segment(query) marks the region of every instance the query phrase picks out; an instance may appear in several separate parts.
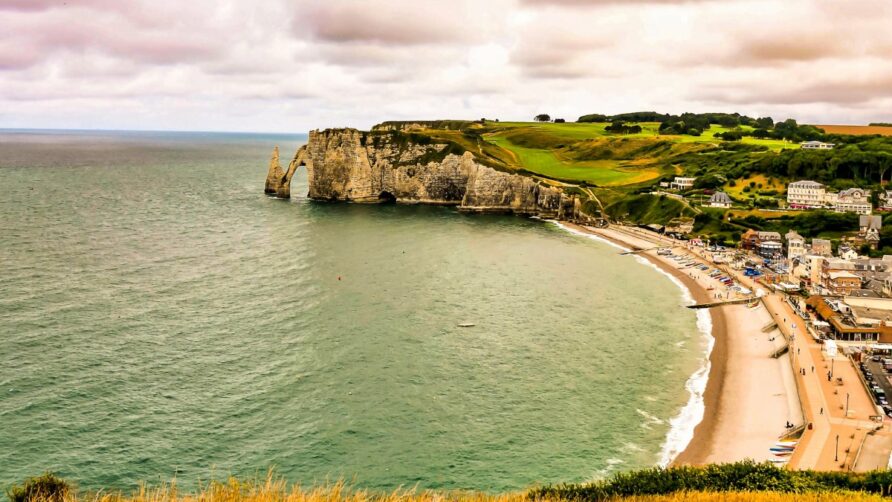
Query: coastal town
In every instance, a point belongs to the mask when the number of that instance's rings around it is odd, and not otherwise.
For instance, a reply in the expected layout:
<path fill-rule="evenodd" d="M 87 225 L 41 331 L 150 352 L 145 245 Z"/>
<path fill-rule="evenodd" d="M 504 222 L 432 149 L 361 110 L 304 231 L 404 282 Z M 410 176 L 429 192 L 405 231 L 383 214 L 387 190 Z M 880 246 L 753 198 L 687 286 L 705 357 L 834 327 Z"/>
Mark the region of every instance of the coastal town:
<path fill-rule="evenodd" d="M 583 227 L 588 231 L 613 242 L 675 274 L 694 294 L 697 304 L 689 306 L 710 311 L 715 339 L 709 385 L 704 395 L 707 412 L 691 444 L 675 462 L 697 464 L 753 458 L 797 469 L 864 471 L 888 467 L 892 461 L 892 343 L 892 255 L 877 255 L 883 223 L 882 213 L 892 206 L 892 192 L 884 192 L 875 198 L 869 189 L 851 188 L 835 192 L 815 181 L 799 180 L 787 184 L 784 212 L 820 211 L 857 214 L 857 227 L 835 239 L 803 237 L 794 227 L 784 232 L 751 229 L 741 234 L 736 247 L 660 225 L 611 225 L 605 228 Z M 725 192 L 715 191 L 703 206 L 728 210 L 734 203 Z M 664 188 L 680 194 L 694 186 L 695 177 L 677 177 Z M 710 396 L 710 388 L 721 387 L 721 394 Z M 760 413 L 738 412 L 752 407 Z"/>

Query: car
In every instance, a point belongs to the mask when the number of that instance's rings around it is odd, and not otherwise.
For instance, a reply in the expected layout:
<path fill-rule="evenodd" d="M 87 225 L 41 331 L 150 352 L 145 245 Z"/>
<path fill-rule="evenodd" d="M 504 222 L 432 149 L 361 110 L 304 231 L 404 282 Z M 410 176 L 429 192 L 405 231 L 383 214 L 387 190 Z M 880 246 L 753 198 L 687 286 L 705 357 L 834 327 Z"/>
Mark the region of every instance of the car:
<path fill-rule="evenodd" d="M 881 356 L 876 354 L 871 357 L 871 360 L 875 362 L 879 362 L 881 360 Z"/>

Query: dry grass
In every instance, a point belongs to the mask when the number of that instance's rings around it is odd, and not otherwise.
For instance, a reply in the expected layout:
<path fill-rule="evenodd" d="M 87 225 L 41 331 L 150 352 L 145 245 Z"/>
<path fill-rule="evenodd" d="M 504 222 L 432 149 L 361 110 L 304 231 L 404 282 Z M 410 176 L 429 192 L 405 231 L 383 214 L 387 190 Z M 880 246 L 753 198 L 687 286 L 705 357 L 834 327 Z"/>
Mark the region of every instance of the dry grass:
<path fill-rule="evenodd" d="M 225 482 L 216 482 L 208 484 L 197 493 L 180 493 L 174 484 L 153 488 L 142 488 L 138 492 L 128 495 L 120 493 L 75 494 L 65 497 L 65 502 L 530 502 L 523 492 L 508 493 L 492 495 L 479 492 L 441 492 L 424 490 L 402 489 L 386 493 L 371 492 L 363 490 L 352 490 L 343 482 L 312 488 L 306 488 L 299 485 L 290 485 L 280 479 L 270 476 L 263 482 L 246 482 L 232 478 Z"/>
<path fill-rule="evenodd" d="M 865 135 L 870 135 L 875 134 L 887 136 L 892 136 L 892 127 L 880 126 L 868 126 L 846 125 L 817 125 L 816 127 L 823 129 L 829 134 Z"/>
<path fill-rule="evenodd" d="M 410 489 L 385 493 L 351 490 L 343 483 L 314 488 L 304 488 L 298 485 L 289 485 L 283 480 L 270 476 L 263 482 L 247 482 L 231 479 L 226 482 L 210 483 L 197 493 L 192 494 L 180 493 L 174 484 L 151 489 L 143 488 L 134 494 L 126 495 L 119 493 L 78 494 L 74 492 L 64 497 L 64 502 L 532 502 L 526 493 L 516 492 L 492 495 L 479 492 L 452 492 L 422 491 Z M 880 496 L 857 493 L 812 493 L 798 494 L 767 492 L 680 492 L 667 495 L 639 496 L 610 499 L 627 502 L 833 502 L 879 502 L 884 499 Z M 537 499 L 541 502 L 546 502 L 550 499 Z"/>

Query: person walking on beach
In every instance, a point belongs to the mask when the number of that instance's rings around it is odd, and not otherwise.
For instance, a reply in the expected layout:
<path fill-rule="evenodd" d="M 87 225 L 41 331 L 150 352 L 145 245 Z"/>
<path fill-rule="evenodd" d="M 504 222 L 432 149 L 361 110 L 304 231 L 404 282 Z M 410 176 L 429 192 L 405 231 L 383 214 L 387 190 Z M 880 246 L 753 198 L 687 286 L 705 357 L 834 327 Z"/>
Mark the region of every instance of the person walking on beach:
<path fill-rule="evenodd" d="M 823 415 L 823 407 L 821 407 L 820 410 L 820 415 Z"/>
<path fill-rule="evenodd" d="M 811 368 L 811 372 L 814 373 L 815 369 L 813 365 Z"/>

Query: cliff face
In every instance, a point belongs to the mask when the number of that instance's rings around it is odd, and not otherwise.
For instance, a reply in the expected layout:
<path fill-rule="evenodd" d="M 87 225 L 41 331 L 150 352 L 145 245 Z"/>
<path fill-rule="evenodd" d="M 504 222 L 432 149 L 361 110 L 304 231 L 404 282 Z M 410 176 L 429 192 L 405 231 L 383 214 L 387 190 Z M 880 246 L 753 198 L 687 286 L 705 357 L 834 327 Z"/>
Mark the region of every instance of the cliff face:
<path fill-rule="evenodd" d="M 387 202 L 455 205 L 461 210 L 480 212 L 505 212 L 550 218 L 576 219 L 579 215 L 579 200 L 564 194 L 562 189 L 546 185 L 530 177 L 497 170 L 478 162 L 471 152 L 462 152 L 449 143 L 436 143 L 429 140 L 421 141 L 397 131 L 382 131 L 364 132 L 353 129 L 310 131 L 308 143 L 298 150 L 287 171 L 280 168 L 277 149 L 271 161 L 265 189 L 267 194 L 285 198 L 290 196 L 290 181 L 297 168 L 306 166 L 309 184 L 309 197 L 318 200 L 364 202 Z"/>

